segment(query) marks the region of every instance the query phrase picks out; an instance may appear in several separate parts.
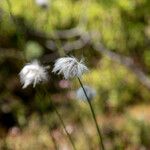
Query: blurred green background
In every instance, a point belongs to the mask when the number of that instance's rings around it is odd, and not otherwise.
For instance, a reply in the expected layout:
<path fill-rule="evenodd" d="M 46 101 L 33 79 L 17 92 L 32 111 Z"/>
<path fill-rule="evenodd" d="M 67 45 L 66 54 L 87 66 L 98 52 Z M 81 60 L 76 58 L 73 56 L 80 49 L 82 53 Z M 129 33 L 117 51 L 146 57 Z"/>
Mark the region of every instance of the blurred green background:
<path fill-rule="evenodd" d="M 68 81 L 63 80 L 61 76 L 56 76 L 51 73 L 55 59 L 64 55 L 75 56 L 80 59 L 84 57 L 85 62 L 91 71 L 82 77 L 84 84 L 91 86 L 95 89 L 97 94 L 92 103 L 95 110 L 98 122 L 102 130 L 105 145 L 107 150 L 150 150 L 150 80 L 149 76 L 150 72 L 150 0 L 47 0 L 43 5 L 34 0 L 0 0 L 0 149 L 5 150 L 54 150 L 58 149 L 63 150 L 71 150 L 71 146 L 55 113 L 50 101 L 54 102 L 62 116 L 69 132 L 72 136 L 78 150 L 98 150 L 98 141 L 92 118 L 87 103 L 76 99 L 75 91 L 80 87 L 76 79 Z M 18 74 L 24 65 L 34 59 L 39 59 L 43 65 L 50 65 L 49 76 L 49 82 L 44 84 L 40 84 L 33 89 L 31 85 L 27 89 L 22 89 Z M 48 90 L 45 94 L 44 86 Z"/>

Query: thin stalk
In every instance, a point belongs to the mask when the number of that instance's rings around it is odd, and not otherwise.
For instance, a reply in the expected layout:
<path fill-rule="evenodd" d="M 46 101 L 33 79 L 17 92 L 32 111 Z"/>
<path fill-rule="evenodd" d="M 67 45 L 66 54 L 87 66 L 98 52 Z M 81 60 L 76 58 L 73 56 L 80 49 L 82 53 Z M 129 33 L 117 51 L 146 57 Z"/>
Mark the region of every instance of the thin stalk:
<path fill-rule="evenodd" d="M 58 150 L 57 142 L 56 141 L 52 134 L 52 130 L 50 128 L 50 135 L 53 143 L 54 149 L 54 150 Z M 40 99 L 41 100 L 44 98 L 40 95 L 42 94 L 38 94 L 40 90 L 38 87 L 36 90 L 36 93 L 39 95 L 37 95 Z M 40 113 L 40 118 L 41 122 L 42 122 L 46 123 L 45 119 L 43 117 L 43 113 Z"/>
<path fill-rule="evenodd" d="M 88 97 L 83 85 L 79 77 L 78 76 L 78 80 L 82 88 L 87 99 L 87 101 L 88 103 L 93 117 L 97 131 L 98 134 L 100 147 L 103 149 L 101 150 L 105 150 L 105 149 L 102 136 L 100 129 L 97 122 L 95 113 L 90 100 L 89 97 Z"/>
<path fill-rule="evenodd" d="M 51 132 L 50 130 L 50 135 L 53 142 L 54 149 L 57 150 L 58 150 L 58 147 L 56 141 Z"/>
<path fill-rule="evenodd" d="M 74 150 L 77 150 L 74 143 L 72 138 L 68 131 L 67 130 L 64 122 L 61 116 L 54 103 L 51 101 L 52 107 L 53 105 L 54 110 L 60 121 L 63 127 L 65 132 L 66 132 L 68 138 Z M 44 90 L 47 94 L 47 89 L 46 91 L 45 87 L 43 87 Z"/>
<path fill-rule="evenodd" d="M 52 104 L 57 115 L 66 133 L 68 137 L 68 138 L 70 141 L 74 150 L 76 150 L 76 149 L 75 145 L 71 136 L 67 130 L 63 120 L 60 114 L 54 104 Z"/>

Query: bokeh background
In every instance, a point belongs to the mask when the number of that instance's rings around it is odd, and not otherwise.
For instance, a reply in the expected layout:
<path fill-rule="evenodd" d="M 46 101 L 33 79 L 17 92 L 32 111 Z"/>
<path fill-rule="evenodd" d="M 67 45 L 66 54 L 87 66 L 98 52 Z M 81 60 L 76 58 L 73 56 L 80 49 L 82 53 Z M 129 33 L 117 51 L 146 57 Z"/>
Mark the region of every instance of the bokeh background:
<path fill-rule="evenodd" d="M 150 0 L 49 0 L 42 4 L 34 0 L 0 0 L 0 150 L 7 150 L 71 150 L 72 148 L 63 129 L 51 103 L 53 101 L 60 113 L 66 125 L 68 131 L 72 136 L 78 150 L 94 150 L 98 149 L 98 141 L 96 132 L 92 117 L 86 102 L 76 98 L 75 91 L 80 87 L 76 79 L 68 81 L 64 80 L 61 76 L 57 76 L 51 73 L 54 62 L 57 58 L 68 55 L 77 57 L 79 59 L 83 58 L 90 71 L 82 77 L 83 83 L 92 87 L 96 90 L 97 95 L 92 102 L 97 118 L 99 125 L 102 130 L 105 145 L 107 150 L 150 150 L 150 58 Z M 34 88 L 30 85 L 27 89 L 22 89 L 18 74 L 25 64 L 37 58 L 44 65 L 50 66 L 48 83 L 40 84 Z"/>

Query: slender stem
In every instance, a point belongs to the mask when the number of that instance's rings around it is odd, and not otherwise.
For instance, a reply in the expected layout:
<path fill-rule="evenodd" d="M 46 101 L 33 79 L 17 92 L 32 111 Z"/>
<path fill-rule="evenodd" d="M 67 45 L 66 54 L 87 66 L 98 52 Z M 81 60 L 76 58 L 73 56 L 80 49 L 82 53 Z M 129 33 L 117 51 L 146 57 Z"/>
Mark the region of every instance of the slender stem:
<path fill-rule="evenodd" d="M 70 142 L 71 143 L 74 150 L 77 150 L 74 143 L 72 138 L 68 131 L 67 130 L 64 122 L 61 116 L 54 103 L 51 101 L 52 107 L 53 105 L 54 110 L 56 113 L 56 114 L 58 117 L 65 131 Z M 43 87 L 44 90 L 47 94 L 47 89 L 46 91 L 45 87 Z"/>
<path fill-rule="evenodd" d="M 54 149 L 54 150 L 58 150 L 57 142 L 56 142 L 55 138 L 54 138 L 52 133 L 52 129 L 50 129 L 50 135 L 53 143 Z M 39 95 L 37 95 L 40 99 L 41 101 L 43 99 L 42 95 L 37 93 L 39 93 L 40 90 L 41 92 L 40 88 L 36 88 L 36 93 Z M 40 113 L 40 118 L 41 122 L 47 123 L 45 119 L 44 120 L 43 115 L 44 114 Z"/>
<path fill-rule="evenodd" d="M 57 109 L 54 105 L 53 103 L 53 105 L 54 109 L 63 127 L 71 143 L 74 150 L 76 150 L 76 148 L 71 136 L 67 130 L 63 120 L 60 114 Z"/>
<path fill-rule="evenodd" d="M 54 145 L 54 149 L 57 150 L 58 150 L 58 147 L 56 141 L 51 132 L 53 131 L 50 131 L 50 135 Z"/>
<path fill-rule="evenodd" d="M 100 142 L 99 140 L 102 150 L 105 150 L 104 143 L 103 145 L 103 140 L 101 132 L 97 122 L 95 113 L 90 100 L 89 97 L 88 97 L 83 85 L 79 77 L 78 76 L 78 80 L 82 88 L 87 99 L 87 101 L 88 103 L 93 117 L 96 127 L 99 138 Z"/>

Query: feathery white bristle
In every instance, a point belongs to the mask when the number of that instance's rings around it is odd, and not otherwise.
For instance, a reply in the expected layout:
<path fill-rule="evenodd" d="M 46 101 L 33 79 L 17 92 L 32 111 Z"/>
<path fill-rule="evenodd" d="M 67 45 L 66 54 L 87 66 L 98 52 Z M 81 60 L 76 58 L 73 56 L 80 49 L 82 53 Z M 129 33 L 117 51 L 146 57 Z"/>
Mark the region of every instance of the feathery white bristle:
<path fill-rule="evenodd" d="M 76 58 L 72 57 L 62 57 L 64 58 L 59 58 L 54 65 L 53 71 L 51 71 L 58 74 L 62 74 L 63 75 L 65 79 L 73 78 L 74 77 L 79 77 L 84 73 L 88 71 L 88 69 L 84 64 L 82 60 L 79 63 Z"/>
<path fill-rule="evenodd" d="M 33 87 L 35 87 L 37 83 L 45 81 L 49 80 L 48 79 L 47 67 L 45 67 L 41 66 L 39 62 L 36 60 L 34 60 L 34 61 L 25 65 L 22 69 L 19 74 L 21 83 L 23 84 L 23 88 L 26 88 L 28 85 L 33 84 Z"/>

